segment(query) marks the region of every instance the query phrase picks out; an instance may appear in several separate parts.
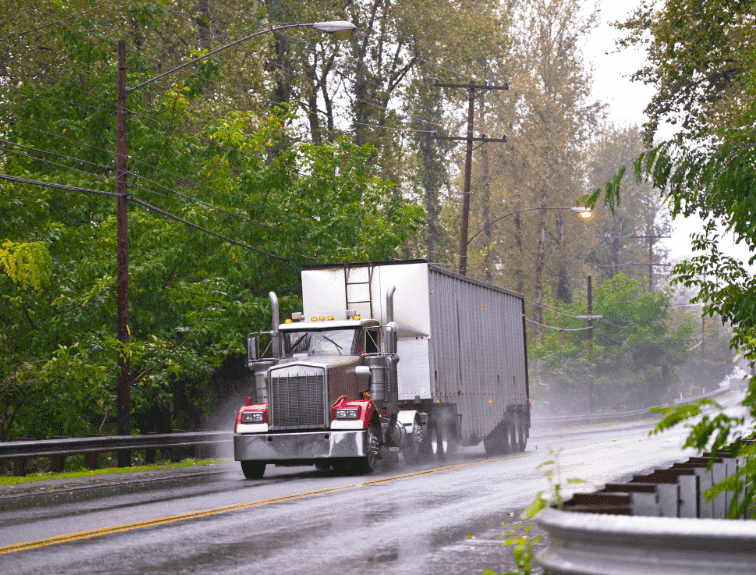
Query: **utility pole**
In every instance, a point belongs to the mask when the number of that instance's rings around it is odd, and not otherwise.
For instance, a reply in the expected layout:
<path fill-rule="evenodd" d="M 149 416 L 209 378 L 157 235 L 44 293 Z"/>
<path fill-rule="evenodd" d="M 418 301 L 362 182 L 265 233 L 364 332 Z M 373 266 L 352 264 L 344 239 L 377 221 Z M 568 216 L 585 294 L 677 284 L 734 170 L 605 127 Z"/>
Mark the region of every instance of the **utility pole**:
<path fill-rule="evenodd" d="M 590 384 L 589 399 L 589 413 L 594 413 L 594 384 L 593 361 L 593 309 L 592 286 L 592 279 L 589 274 L 587 277 L 587 310 L 589 326 L 588 332 L 588 352 L 590 365 L 589 368 L 589 380 Z"/>
<path fill-rule="evenodd" d="M 455 84 L 435 83 L 438 88 L 468 88 L 468 110 L 467 137 L 448 137 L 436 135 L 436 139 L 459 141 L 463 140 L 467 142 L 463 196 L 463 206 L 461 226 L 460 251 L 458 271 L 461 276 L 466 276 L 467 260 L 467 243 L 469 214 L 473 141 L 490 142 L 506 142 L 506 138 L 473 137 L 474 109 L 475 90 L 509 90 L 508 83 L 501 86 L 491 86 L 486 83 L 479 85 L 472 83 L 468 84 Z"/>
<path fill-rule="evenodd" d="M 117 141 L 116 146 L 117 199 L 117 337 L 119 342 L 117 360 L 117 417 L 118 435 L 131 435 L 131 399 L 130 386 L 131 382 L 129 361 L 125 353 L 125 347 L 130 341 L 129 316 L 128 254 L 127 169 L 126 122 L 127 110 L 126 105 L 127 90 L 126 85 L 126 65 L 125 42 L 119 40 L 118 47 Z M 120 450 L 118 454 L 118 467 L 127 467 L 131 465 L 131 454 L 129 450 Z"/>
<path fill-rule="evenodd" d="M 633 239 L 648 239 L 648 292 L 653 293 L 653 266 L 668 266 L 668 264 L 657 263 L 653 262 L 653 250 L 654 240 L 659 239 L 670 239 L 671 236 L 647 235 L 629 235 L 625 236 L 612 236 L 611 239 L 622 239 L 626 238 Z M 643 263 L 635 264 L 637 263 L 621 264 L 623 265 L 647 265 Z"/>

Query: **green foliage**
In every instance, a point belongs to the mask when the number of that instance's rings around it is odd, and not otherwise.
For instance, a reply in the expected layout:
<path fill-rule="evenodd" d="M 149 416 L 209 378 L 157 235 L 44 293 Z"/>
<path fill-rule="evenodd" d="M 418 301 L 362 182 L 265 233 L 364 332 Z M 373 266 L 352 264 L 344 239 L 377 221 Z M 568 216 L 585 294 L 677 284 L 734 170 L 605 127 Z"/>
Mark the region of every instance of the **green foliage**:
<path fill-rule="evenodd" d="M 286 126 L 297 118 L 283 109 L 265 116 L 242 110 L 204 115 L 200 85 L 182 82 L 161 94 L 133 93 L 129 98 L 130 194 L 182 218 L 260 250 L 245 250 L 129 202 L 130 342 L 124 350 L 131 364 L 134 431 L 163 431 L 200 425 L 226 391 L 217 375 L 222 366 L 243 361 L 245 335 L 270 325 L 269 290 L 278 292 L 283 313 L 302 310 L 298 273 L 305 264 L 387 259 L 422 220 L 422 210 L 392 194 L 393 184 L 375 176 L 370 164 L 375 151 L 370 145 L 356 146 L 343 137 L 321 146 L 297 138 Z M 116 310 L 115 204 L 110 198 L 0 182 L 0 385 L 0 440 L 113 432 L 115 422 Z M 1 172 L 114 192 L 110 152 L 116 135 L 113 115 L 115 54 L 71 48 L 72 72 L 61 73 L 64 83 L 25 85 L 14 92 L 12 101 L 0 111 L 8 140 L 39 149 L 56 149 L 55 164 L 8 153 L 4 159 Z M 130 64 L 131 78 L 152 75 L 138 56 Z M 68 86 L 81 86 L 80 72 L 86 67 L 91 98 Z M 64 139 L 50 139 L 49 134 L 64 134 Z"/>
<path fill-rule="evenodd" d="M 594 321 L 593 338 L 588 331 L 547 331 L 540 346 L 530 353 L 540 361 L 538 377 L 548 385 L 550 400 L 563 405 L 572 405 L 575 412 L 588 411 L 589 379 L 593 376 L 595 407 L 600 410 L 618 411 L 660 404 L 670 394 L 676 378 L 675 371 L 690 355 L 688 347 L 692 334 L 692 326 L 688 321 L 673 329 L 669 314 L 671 293 L 667 291 L 644 292 L 638 280 L 619 274 L 594 291 L 593 313 L 604 317 Z M 586 314 L 586 301 L 582 300 L 568 305 L 553 301 L 551 310 L 546 312 L 546 323 L 568 330 L 586 328 L 586 320 L 574 317 Z"/>
<path fill-rule="evenodd" d="M 753 48 L 753 3 L 736 0 L 678 0 L 658 7 L 646 2 L 622 28 L 631 32 L 624 44 L 646 44 L 650 64 L 634 76 L 654 85 L 657 91 L 647 111 L 651 119 L 646 134 L 649 145 L 661 119 L 679 123 L 682 128 L 672 141 L 662 142 L 639 156 L 634 164 L 637 178 L 649 181 L 671 207 L 673 217 L 697 214 L 706 222 L 703 230 L 691 238 L 695 256 L 673 268 L 673 281 L 695 292 L 692 302 L 701 302 L 704 316 L 719 318 L 733 330 L 730 346 L 753 365 L 756 360 L 756 281 L 742 263 L 721 253 L 719 225 L 733 233 L 736 241 L 752 248 L 756 245 L 756 152 L 753 145 L 756 140 L 756 53 Z M 708 402 L 665 410 L 657 432 L 687 421 L 691 431 L 684 445 L 714 454 L 734 440 L 730 453 L 745 458 L 736 475 L 709 491 L 708 497 L 725 490 L 733 491 L 733 503 L 727 513 L 734 519 L 753 507 L 755 477 L 754 449 L 739 438 L 746 423 L 751 421 L 756 405 L 756 378 L 751 378 L 740 415 L 710 414 L 702 409 Z M 619 202 L 619 190 L 610 186 L 604 191 L 605 203 Z"/>

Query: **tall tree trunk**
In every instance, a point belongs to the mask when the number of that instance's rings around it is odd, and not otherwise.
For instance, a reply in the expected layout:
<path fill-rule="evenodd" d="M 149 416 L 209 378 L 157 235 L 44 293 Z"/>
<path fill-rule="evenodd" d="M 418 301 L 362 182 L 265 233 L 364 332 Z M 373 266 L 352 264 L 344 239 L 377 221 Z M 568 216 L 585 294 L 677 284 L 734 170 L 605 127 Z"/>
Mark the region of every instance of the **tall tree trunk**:
<path fill-rule="evenodd" d="M 428 261 L 432 263 L 436 263 L 437 241 L 437 226 L 438 210 L 436 194 L 433 175 L 432 152 L 432 123 L 429 119 L 426 123 L 426 136 L 425 143 L 422 147 L 425 175 L 424 180 L 425 188 L 427 219 L 427 243 Z"/>
<path fill-rule="evenodd" d="M 517 293 L 524 293 L 523 262 L 522 222 L 519 214 L 514 215 L 515 237 L 515 246 L 518 252 L 515 272 L 516 288 Z"/>
<path fill-rule="evenodd" d="M 198 10 L 199 14 L 196 20 L 198 28 L 198 47 L 200 51 L 209 50 L 210 46 L 210 36 L 211 16 L 208 4 L 208 0 L 198 0 Z M 212 86 L 208 85 L 203 86 L 203 91 L 206 98 L 209 98 L 212 94 Z"/>
<path fill-rule="evenodd" d="M 560 262 L 558 268 L 558 284 L 556 296 L 561 301 L 568 304 L 572 303 L 572 297 L 569 282 L 569 275 L 564 255 L 564 232 L 565 226 L 563 214 L 561 211 L 556 214 L 557 242 L 560 254 Z"/>
<path fill-rule="evenodd" d="M 539 323 L 543 323 L 543 313 L 542 309 L 543 299 L 543 273 L 545 262 L 545 247 L 546 233 L 547 213 L 547 209 L 540 209 L 540 221 L 536 252 L 535 296 L 536 310 L 536 316 Z M 548 192 L 545 186 L 541 191 L 541 208 L 545 208 L 548 197 Z M 542 331 L 540 326 L 537 331 L 539 338 Z"/>

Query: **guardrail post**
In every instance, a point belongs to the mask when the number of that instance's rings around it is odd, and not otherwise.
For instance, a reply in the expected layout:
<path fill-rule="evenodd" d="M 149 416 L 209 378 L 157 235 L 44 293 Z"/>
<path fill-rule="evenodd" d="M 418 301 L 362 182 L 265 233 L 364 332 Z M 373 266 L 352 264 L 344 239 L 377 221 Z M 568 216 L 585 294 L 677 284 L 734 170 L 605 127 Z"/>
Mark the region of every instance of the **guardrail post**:
<path fill-rule="evenodd" d="M 95 470 L 98 469 L 98 459 L 99 453 L 95 452 L 88 452 L 86 455 L 86 467 L 91 470 Z"/>
<path fill-rule="evenodd" d="M 26 465 L 27 461 L 26 458 L 17 458 L 13 460 L 14 462 L 14 476 L 26 476 L 26 470 L 27 466 Z"/>
<path fill-rule="evenodd" d="M 52 455 L 50 458 L 50 471 L 58 473 L 63 471 L 64 467 L 65 455 Z"/>

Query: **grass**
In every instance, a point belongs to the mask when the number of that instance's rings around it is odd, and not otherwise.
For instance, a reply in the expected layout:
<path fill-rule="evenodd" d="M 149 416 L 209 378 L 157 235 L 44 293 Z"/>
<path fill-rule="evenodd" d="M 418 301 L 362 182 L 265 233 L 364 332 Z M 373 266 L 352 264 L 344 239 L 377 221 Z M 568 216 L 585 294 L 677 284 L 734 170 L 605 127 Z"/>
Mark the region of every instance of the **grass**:
<path fill-rule="evenodd" d="M 0 476 L 0 486 L 56 479 L 68 479 L 82 477 L 92 477 L 102 475 L 129 473 L 140 471 L 146 471 L 175 468 L 180 468 L 194 466 L 202 466 L 232 461 L 229 459 L 190 459 L 177 463 L 169 463 L 137 466 L 125 468 L 110 467 L 94 470 L 80 470 L 62 473 L 40 472 L 34 475 L 30 475 L 18 477 L 14 476 Z"/>

